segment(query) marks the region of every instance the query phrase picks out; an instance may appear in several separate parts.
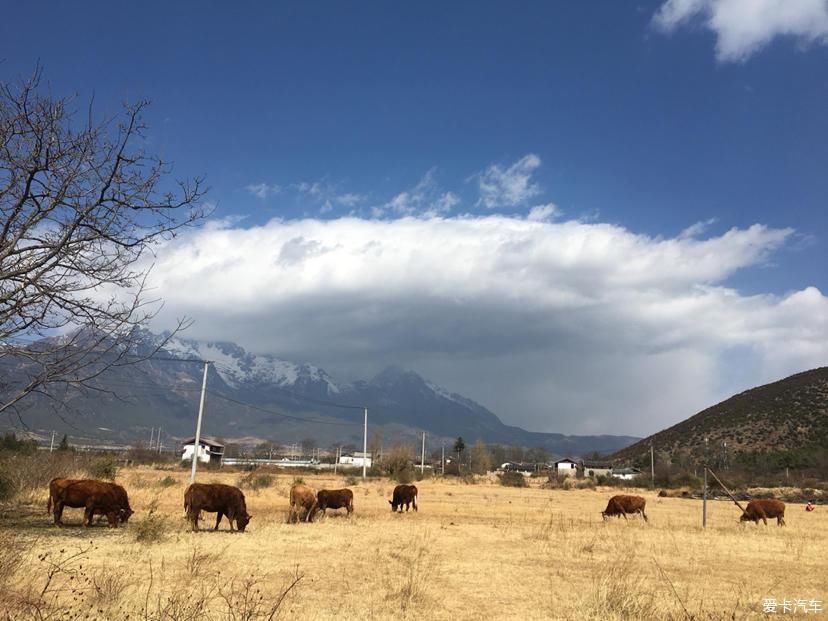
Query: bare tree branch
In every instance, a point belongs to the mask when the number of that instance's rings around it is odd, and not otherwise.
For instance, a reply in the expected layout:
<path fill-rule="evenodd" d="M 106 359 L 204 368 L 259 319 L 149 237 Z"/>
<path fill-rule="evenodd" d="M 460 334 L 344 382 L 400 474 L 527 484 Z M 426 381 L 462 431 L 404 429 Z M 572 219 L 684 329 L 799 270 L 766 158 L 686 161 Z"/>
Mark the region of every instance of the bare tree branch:
<path fill-rule="evenodd" d="M 39 67 L 32 78 L 15 84 L 0 83 L 0 363 L 16 362 L 0 376 L 0 411 L 13 410 L 30 394 L 46 394 L 66 386 L 100 389 L 93 381 L 110 368 L 138 362 L 152 356 L 176 333 L 191 323 L 183 318 L 171 333 L 148 350 L 137 351 L 140 331 L 161 309 L 160 301 L 146 298 L 150 262 L 144 260 L 152 247 L 200 221 L 206 214 L 202 201 L 206 190 L 202 179 L 171 181 L 169 164 L 140 148 L 146 127 L 141 116 L 149 102 L 126 105 L 121 120 L 94 121 L 91 106 L 80 129 L 74 129 L 70 100 L 52 97 L 40 87 L 41 71 Z"/>

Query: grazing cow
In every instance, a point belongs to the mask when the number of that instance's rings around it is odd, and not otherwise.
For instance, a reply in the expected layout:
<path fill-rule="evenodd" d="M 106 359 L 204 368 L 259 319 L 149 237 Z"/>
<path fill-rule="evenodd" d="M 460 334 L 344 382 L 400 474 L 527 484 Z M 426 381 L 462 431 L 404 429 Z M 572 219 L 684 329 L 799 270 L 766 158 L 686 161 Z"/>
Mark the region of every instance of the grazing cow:
<path fill-rule="evenodd" d="M 409 509 L 409 505 L 413 505 L 414 512 L 418 511 L 416 500 L 417 500 L 418 491 L 416 485 L 397 485 L 393 491 L 393 499 L 389 502 L 392 508 L 392 512 L 396 512 L 399 506 L 399 511 L 402 512 L 402 506 L 405 505 L 406 513 Z"/>
<path fill-rule="evenodd" d="M 291 487 L 289 496 L 290 506 L 288 518 L 289 523 L 303 520 L 300 516 L 301 512 L 304 511 L 304 521 L 308 522 L 312 522 L 318 507 L 316 492 L 314 489 L 302 484 L 296 484 Z"/>
<path fill-rule="evenodd" d="M 757 524 L 760 518 L 766 526 L 767 524 L 767 518 L 776 518 L 779 526 L 785 526 L 784 514 L 785 512 L 785 503 L 779 500 L 773 499 L 759 499 L 750 501 L 740 518 L 740 522 L 751 521 Z"/>
<path fill-rule="evenodd" d="M 59 492 L 68 485 L 80 481 L 77 479 L 53 478 L 49 484 L 49 497 L 47 503 L 47 514 L 52 513 L 52 505 L 56 502 Z"/>
<path fill-rule="evenodd" d="M 207 484 L 193 483 L 185 490 L 184 507 L 194 532 L 199 530 L 198 523 L 201 511 L 214 512 L 218 515 L 214 529 L 217 531 L 222 517 L 226 516 L 230 525 L 230 531 L 234 531 L 234 520 L 239 531 L 243 533 L 252 516 L 247 512 L 244 495 L 238 487 L 222 484 Z"/>
<path fill-rule="evenodd" d="M 338 490 L 320 490 L 317 494 L 317 501 L 318 509 L 321 510 L 323 515 L 326 515 L 326 508 L 337 509 L 345 508 L 349 516 L 353 511 L 353 492 L 349 489 L 340 489 Z"/>
<path fill-rule="evenodd" d="M 94 514 L 101 514 L 106 516 L 110 527 L 117 527 L 120 520 L 126 522 L 133 513 L 129 506 L 127 494 L 124 488 L 112 483 L 95 480 L 72 480 L 61 482 L 54 482 L 54 487 L 50 482 L 50 499 L 53 503 L 54 521 L 56 525 L 62 526 L 62 515 L 64 507 L 79 508 L 85 508 L 83 526 L 91 526 Z"/>
<path fill-rule="evenodd" d="M 605 522 L 609 516 L 623 516 L 626 521 L 626 514 L 633 514 L 640 513 L 646 522 L 648 519 L 645 512 L 645 506 L 646 502 L 643 497 L 630 495 L 615 495 L 609 501 L 606 508 L 601 514 Z"/>
<path fill-rule="evenodd" d="M 84 480 L 80 479 L 71 479 L 55 478 L 49 482 L 49 498 L 47 502 L 47 513 L 51 513 L 53 505 L 55 504 L 60 493 L 64 489 L 70 485 Z M 121 507 L 119 514 L 119 522 L 128 523 L 129 517 L 134 513 L 130 507 L 126 491 L 122 486 L 112 483 L 113 487 L 113 492 L 118 496 Z M 102 514 L 93 508 L 94 513 Z"/>

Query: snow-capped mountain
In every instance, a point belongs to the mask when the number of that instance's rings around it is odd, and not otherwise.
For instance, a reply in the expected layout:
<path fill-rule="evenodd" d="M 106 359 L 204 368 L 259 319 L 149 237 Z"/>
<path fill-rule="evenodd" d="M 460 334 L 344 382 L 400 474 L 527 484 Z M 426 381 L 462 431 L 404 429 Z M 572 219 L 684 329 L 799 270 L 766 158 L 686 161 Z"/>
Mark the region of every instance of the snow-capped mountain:
<path fill-rule="evenodd" d="M 268 355 L 259 355 L 248 352 L 234 343 L 222 342 L 202 342 L 164 335 L 160 335 L 167 340 L 161 349 L 171 356 L 180 358 L 208 360 L 213 363 L 217 372 L 227 385 L 236 388 L 253 384 L 271 384 L 283 387 L 297 388 L 322 385 L 329 396 L 334 396 L 341 392 L 340 388 L 325 371 L 311 364 L 299 364 Z"/>
<path fill-rule="evenodd" d="M 208 435 L 287 443 L 313 437 L 321 446 L 362 442 L 362 407 L 368 407 L 371 431 L 381 431 L 386 443 L 412 438 L 425 430 L 431 439 L 463 437 L 471 441 L 543 447 L 555 453 L 572 455 L 618 450 L 636 439 L 624 436 L 565 436 L 560 434 L 536 433 L 504 424 L 495 414 L 476 402 L 425 379 L 413 371 L 391 366 L 370 379 L 342 385 L 314 364 L 293 362 L 270 355 L 254 354 L 233 343 L 200 341 L 142 331 L 135 345 L 135 353 L 145 356 L 157 351 L 151 359 L 135 364 L 111 369 L 99 378 L 99 391 L 68 390 L 61 397 L 59 412 L 55 412 L 54 400 L 34 396 L 21 413 L 29 427 L 70 431 L 108 429 L 125 439 L 149 437 L 150 427 L 162 427 L 167 433 L 178 437 L 191 436 L 201 388 L 203 361 L 210 360 L 203 432 Z"/>

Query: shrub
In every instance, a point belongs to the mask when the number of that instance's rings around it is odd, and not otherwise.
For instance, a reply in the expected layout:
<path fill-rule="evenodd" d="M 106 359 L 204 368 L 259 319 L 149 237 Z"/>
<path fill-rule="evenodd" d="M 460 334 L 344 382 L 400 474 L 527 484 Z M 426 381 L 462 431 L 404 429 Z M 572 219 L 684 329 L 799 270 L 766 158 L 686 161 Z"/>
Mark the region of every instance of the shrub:
<path fill-rule="evenodd" d="M 143 519 L 137 522 L 134 528 L 135 536 L 135 540 L 140 543 L 147 544 L 159 543 L 164 540 L 169 533 L 170 529 L 169 518 L 165 515 L 157 513 L 158 505 L 158 499 L 154 498 L 150 504 L 146 515 Z"/>
<path fill-rule="evenodd" d="M 0 471 L 0 501 L 4 501 L 10 499 L 13 495 L 15 490 L 11 478 L 4 472 Z"/>
<path fill-rule="evenodd" d="M 158 481 L 158 485 L 163 488 L 167 488 L 173 486 L 177 484 L 177 480 L 173 477 L 168 475 Z"/>
<path fill-rule="evenodd" d="M 115 458 L 111 456 L 106 456 L 95 459 L 88 465 L 87 469 L 91 478 L 100 479 L 114 480 L 116 476 L 118 468 L 117 463 Z"/>
<path fill-rule="evenodd" d="M 410 484 L 414 479 L 414 474 L 411 469 L 407 468 L 398 471 L 393 474 L 392 478 L 397 482 L 401 484 Z"/>
<path fill-rule="evenodd" d="M 527 487 L 528 484 L 524 476 L 518 472 L 505 472 L 499 476 L 499 478 L 501 485 L 513 487 Z"/>
<path fill-rule="evenodd" d="M 359 480 L 354 476 L 347 476 L 344 481 L 345 485 L 350 486 L 354 486 L 359 484 Z"/>

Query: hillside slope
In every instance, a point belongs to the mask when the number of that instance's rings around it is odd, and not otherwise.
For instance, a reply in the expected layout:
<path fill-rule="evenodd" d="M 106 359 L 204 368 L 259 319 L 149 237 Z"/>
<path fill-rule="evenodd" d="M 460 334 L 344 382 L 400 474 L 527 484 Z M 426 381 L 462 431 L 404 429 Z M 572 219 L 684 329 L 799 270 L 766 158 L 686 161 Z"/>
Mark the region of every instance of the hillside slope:
<path fill-rule="evenodd" d="M 775 382 L 750 389 L 702 411 L 688 419 L 619 451 L 612 456 L 619 461 L 635 459 L 648 451 L 651 441 L 657 450 L 663 450 L 673 453 L 680 450 L 688 451 L 693 455 L 700 456 L 704 453 L 705 437 L 708 437 L 709 446 L 719 448 L 726 442 L 728 451 L 737 454 L 796 451 L 813 447 L 828 446 L 828 366 L 796 374 Z"/>

